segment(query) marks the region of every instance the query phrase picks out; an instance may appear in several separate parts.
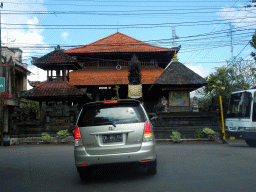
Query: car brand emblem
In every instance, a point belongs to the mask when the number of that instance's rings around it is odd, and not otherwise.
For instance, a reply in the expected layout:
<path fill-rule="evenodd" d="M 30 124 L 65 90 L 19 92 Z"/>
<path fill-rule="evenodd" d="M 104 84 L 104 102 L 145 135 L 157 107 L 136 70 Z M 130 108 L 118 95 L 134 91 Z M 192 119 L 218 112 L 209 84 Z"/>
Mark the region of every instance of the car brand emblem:
<path fill-rule="evenodd" d="M 114 130 L 114 127 L 109 127 L 109 130 Z"/>

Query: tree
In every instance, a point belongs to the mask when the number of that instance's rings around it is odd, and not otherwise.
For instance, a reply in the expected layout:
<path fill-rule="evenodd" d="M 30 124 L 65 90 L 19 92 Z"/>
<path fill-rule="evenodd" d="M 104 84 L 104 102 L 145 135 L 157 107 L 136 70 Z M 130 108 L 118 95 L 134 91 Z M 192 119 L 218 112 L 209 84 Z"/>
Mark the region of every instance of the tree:
<path fill-rule="evenodd" d="M 241 89 L 245 89 L 248 87 L 244 87 L 243 84 L 244 83 L 248 84 L 250 89 L 256 86 L 256 80 L 255 76 L 256 72 L 255 67 L 255 63 L 252 61 L 245 60 L 242 58 L 238 58 L 236 59 L 232 59 L 228 61 L 227 62 L 227 67 L 232 68 L 234 72 L 235 76 L 237 76 L 237 80 L 240 81 L 241 85 L 243 87 L 239 87 L 240 91 Z"/>
<path fill-rule="evenodd" d="M 251 42 L 250 40 L 250 44 L 255 50 L 256 48 L 256 31 L 255 29 L 255 33 L 252 37 Z M 256 62 L 256 53 L 255 52 L 251 52 L 251 55 L 254 59 Z"/>
<path fill-rule="evenodd" d="M 229 63 L 225 66 L 218 68 L 217 67 L 215 72 L 210 74 L 206 79 L 208 83 L 201 91 L 201 93 L 205 96 L 199 99 L 199 107 L 208 110 L 215 104 L 218 109 L 219 107 L 219 98 L 220 94 L 222 97 L 224 114 L 227 111 L 229 103 L 229 99 L 232 92 L 247 89 L 249 89 L 251 84 L 250 81 L 249 74 L 247 78 L 247 73 L 245 72 L 249 70 L 243 65 L 241 65 L 241 62 L 227 62 Z"/>
<path fill-rule="evenodd" d="M 221 95 L 222 97 L 224 113 L 228 110 L 229 100 L 232 92 L 237 91 L 244 90 L 256 87 L 256 73 L 255 62 L 251 61 L 246 61 L 242 58 L 233 58 L 227 61 L 227 65 L 216 69 L 216 71 L 211 74 L 206 78 L 208 83 L 209 84 L 198 91 L 196 91 L 200 94 L 204 96 L 204 97 L 199 98 L 198 103 L 199 103 L 199 107 L 208 110 L 213 106 L 214 100 L 215 104 L 219 105 L 219 96 Z M 255 33 L 252 37 L 250 44 L 256 50 L 256 29 Z M 256 53 L 252 51 L 251 55 L 256 62 Z"/>

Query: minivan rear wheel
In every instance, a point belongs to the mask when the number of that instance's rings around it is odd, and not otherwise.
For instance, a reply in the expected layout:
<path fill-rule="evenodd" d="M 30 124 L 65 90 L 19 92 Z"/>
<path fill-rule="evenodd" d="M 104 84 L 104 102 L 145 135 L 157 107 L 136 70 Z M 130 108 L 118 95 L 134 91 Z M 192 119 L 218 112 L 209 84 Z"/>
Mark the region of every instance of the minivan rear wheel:
<path fill-rule="evenodd" d="M 155 166 L 153 167 L 148 167 L 147 169 L 147 173 L 151 175 L 155 175 L 157 172 L 157 167 Z"/>
<path fill-rule="evenodd" d="M 156 160 L 152 162 L 149 162 L 148 166 L 147 167 L 147 173 L 153 175 L 155 175 L 157 172 L 157 160 Z"/>
<path fill-rule="evenodd" d="M 91 172 L 90 168 L 86 167 L 88 168 L 78 169 L 77 170 L 78 172 L 80 177 L 82 180 L 86 180 L 90 178 L 91 174 Z"/>

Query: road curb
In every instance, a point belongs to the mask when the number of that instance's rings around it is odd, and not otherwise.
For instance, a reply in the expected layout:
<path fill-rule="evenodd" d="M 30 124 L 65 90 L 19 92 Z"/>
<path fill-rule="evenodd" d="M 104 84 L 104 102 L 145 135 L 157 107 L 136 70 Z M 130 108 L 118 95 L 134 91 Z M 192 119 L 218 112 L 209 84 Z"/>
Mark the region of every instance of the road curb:
<path fill-rule="evenodd" d="M 67 140 L 68 141 L 62 142 L 57 139 L 58 138 L 52 137 L 51 136 L 51 140 L 48 142 L 43 142 L 40 137 L 36 137 L 20 138 L 10 138 L 10 145 L 72 145 L 74 144 L 74 140 L 73 136 L 69 136 Z M 159 144 L 177 144 L 175 145 L 182 144 L 223 144 L 225 143 L 221 140 L 218 140 L 203 138 L 201 139 L 181 139 L 181 141 L 179 142 L 173 142 L 172 139 L 156 139 L 156 143 Z M 225 142 L 228 143 L 229 145 L 229 142 Z"/>

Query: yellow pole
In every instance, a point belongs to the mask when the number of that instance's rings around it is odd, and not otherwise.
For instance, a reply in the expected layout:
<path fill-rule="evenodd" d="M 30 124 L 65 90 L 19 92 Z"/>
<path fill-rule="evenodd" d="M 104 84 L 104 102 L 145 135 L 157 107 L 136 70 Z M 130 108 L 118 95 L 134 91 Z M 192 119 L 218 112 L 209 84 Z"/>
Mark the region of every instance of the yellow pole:
<path fill-rule="evenodd" d="M 222 126 L 223 140 L 224 141 L 226 141 L 225 127 L 224 124 L 223 109 L 222 104 L 222 100 L 221 96 L 219 96 L 220 104 L 221 116 Z"/>

